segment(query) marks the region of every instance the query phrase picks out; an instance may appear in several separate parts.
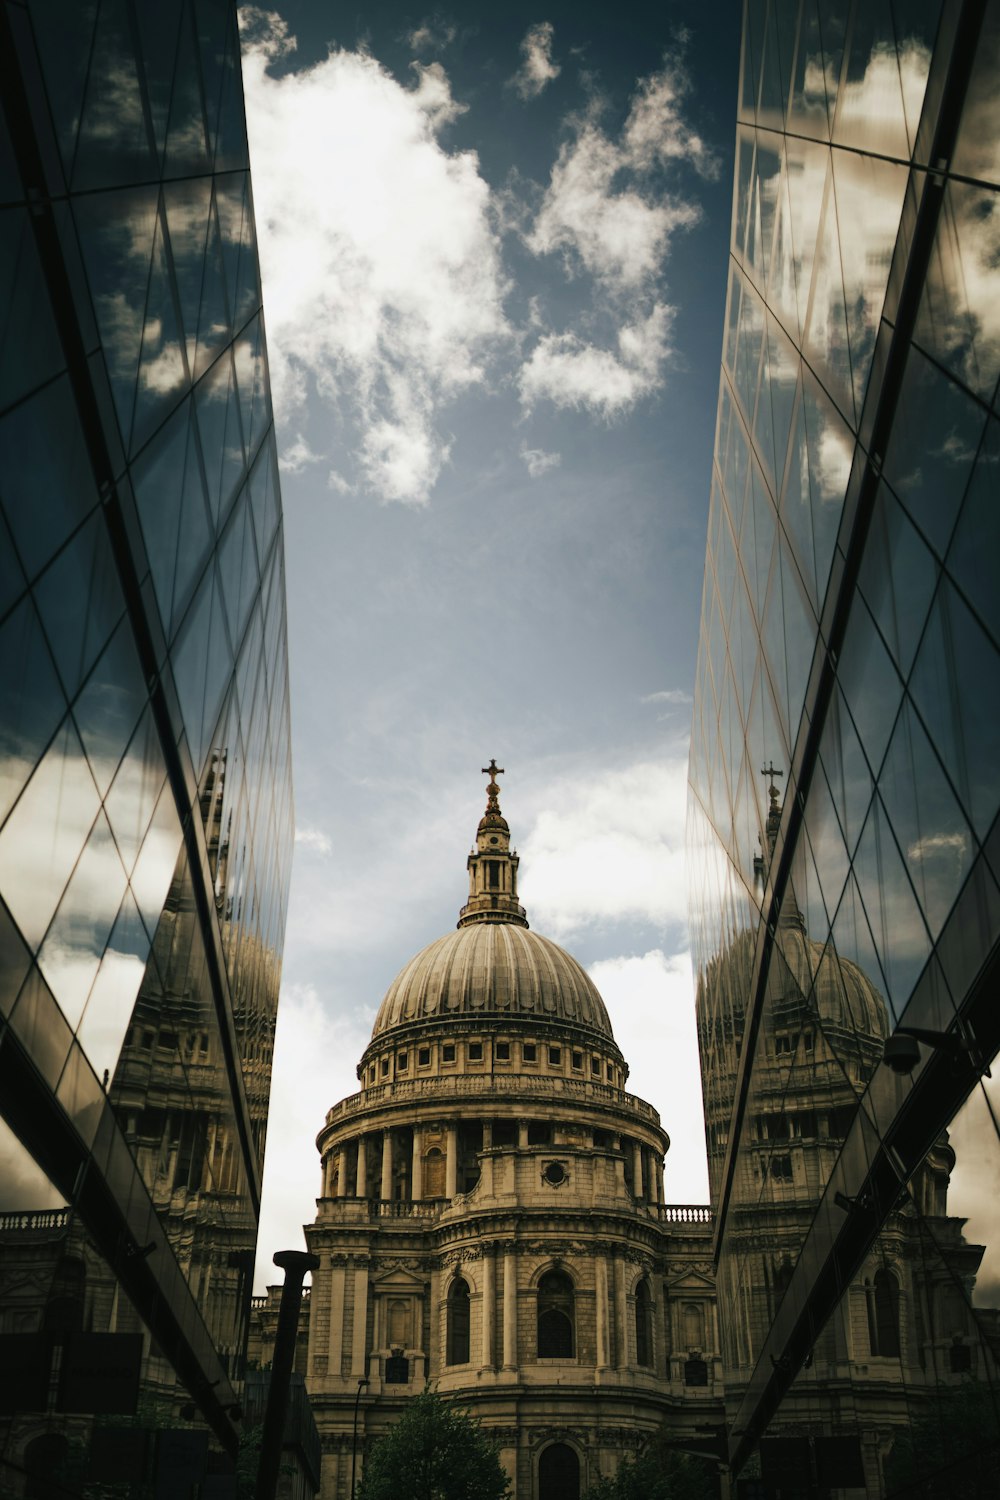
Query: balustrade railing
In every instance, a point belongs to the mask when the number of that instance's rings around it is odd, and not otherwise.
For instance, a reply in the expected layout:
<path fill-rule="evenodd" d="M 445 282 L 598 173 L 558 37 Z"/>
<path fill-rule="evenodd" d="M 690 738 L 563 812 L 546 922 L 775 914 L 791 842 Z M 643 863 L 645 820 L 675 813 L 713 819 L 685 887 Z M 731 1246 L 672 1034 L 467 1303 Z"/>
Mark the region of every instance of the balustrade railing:
<path fill-rule="evenodd" d="M 65 1228 L 69 1220 L 69 1209 L 25 1211 L 11 1211 L 0 1213 L 0 1232 L 11 1231 L 57 1230 Z"/>

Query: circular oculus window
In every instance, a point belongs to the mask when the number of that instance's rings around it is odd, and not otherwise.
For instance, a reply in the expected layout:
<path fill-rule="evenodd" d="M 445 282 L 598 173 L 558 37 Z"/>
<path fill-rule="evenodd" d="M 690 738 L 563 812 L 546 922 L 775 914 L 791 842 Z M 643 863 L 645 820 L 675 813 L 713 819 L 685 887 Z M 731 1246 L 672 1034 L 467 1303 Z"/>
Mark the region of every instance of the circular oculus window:
<path fill-rule="evenodd" d="M 554 1186 L 562 1184 L 566 1179 L 566 1170 L 560 1162 L 552 1161 L 547 1164 L 543 1171 L 543 1177 L 545 1181 Z"/>

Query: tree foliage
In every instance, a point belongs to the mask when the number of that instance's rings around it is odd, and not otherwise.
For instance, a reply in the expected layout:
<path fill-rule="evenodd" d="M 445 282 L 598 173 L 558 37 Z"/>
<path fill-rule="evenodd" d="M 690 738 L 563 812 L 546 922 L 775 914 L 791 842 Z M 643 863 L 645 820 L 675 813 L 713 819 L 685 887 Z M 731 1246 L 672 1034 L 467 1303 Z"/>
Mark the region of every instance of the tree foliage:
<path fill-rule="evenodd" d="M 625 1459 L 613 1479 L 603 1478 L 588 1490 L 584 1500 L 718 1500 L 720 1492 L 717 1467 L 712 1461 L 672 1450 L 667 1445 L 666 1433 L 660 1433 L 635 1459 Z"/>
<path fill-rule="evenodd" d="M 474 1417 L 428 1388 L 408 1403 L 401 1417 L 367 1454 L 357 1500 L 507 1500 L 510 1484 L 495 1447 Z"/>
<path fill-rule="evenodd" d="M 959 1495 L 965 1500 L 992 1500 L 997 1495 L 1000 1421 L 996 1393 L 985 1383 L 966 1381 L 954 1388 L 938 1390 L 935 1401 L 899 1433 L 885 1462 L 885 1478 L 888 1494 L 920 1500 L 950 1500 Z"/>

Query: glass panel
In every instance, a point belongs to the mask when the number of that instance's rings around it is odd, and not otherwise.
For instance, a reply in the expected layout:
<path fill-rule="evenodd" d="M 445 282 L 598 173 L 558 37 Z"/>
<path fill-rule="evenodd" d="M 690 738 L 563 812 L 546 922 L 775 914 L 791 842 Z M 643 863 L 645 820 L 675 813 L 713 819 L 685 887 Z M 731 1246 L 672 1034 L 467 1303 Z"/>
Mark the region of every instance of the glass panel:
<path fill-rule="evenodd" d="M 931 744 L 909 703 L 905 701 L 878 785 L 932 935 L 936 938 L 969 869 L 974 853 L 974 840 Z"/>
<path fill-rule="evenodd" d="M 126 871 L 131 871 L 166 777 L 166 771 L 152 707 L 145 711 L 107 797 L 105 807 Z"/>
<path fill-rule="evenodd" d="M 821 28 L 818 0 L 803 0 L 798 41 L 788 109 L 788 128 L 791 133 L 821 140 L 827 140 L 832 121 L 840 72 L 843 37 L 843 15 L 837 16 L 828 5 Z"/>
<path fill-rule="evenodd" d="M 73 697 L 105 645 L 123 611 L 124 603 L 103 514 L 98 510 L 56 558 L 34 586 L 35 600 L 68 698 Z"/>
<path fill-rule="evenodd" d="M 967 90 L 958 141 L 951 165 L 954 173 L 994 184 L 1000 183 L 1000 99 L 997 92 L 996 82 L 1000 69 L 1000 25 L 993 8 L 987 6 L 978 43 L 970 84 Z"/>
<path fill-rule="evenodd" d="M 1000 423 L 988 419 L 980 450 L 947 557 L 947 568 L 996 641 L 1000 643 L 1000 591 L 996 586 L 996 559 L 1000 554 L 1000 509 L 996 502 L 997 487 L 1000 480 Z"/>
<path fill-rule="evenodd" d="M 944 202 L 915 330 L 915 340 L 986 403 L 991 402 L 1000 372 L 1000 317 L 994 283 L 998 241 L 998 205 L 996 192 L 952 180 L 946 184 Z"/>
<path fill-rule="evenodd" d="M 98 1077 L 115 1071 L 123 1042 L 128 1030 L 136 997 L 144 976 L 150 943 L 131 893 L 126 892 L 76 1035 Z"/>
<path fill-rule="evenodd" d="M 97 790 L 75 731 L 68 720 L 43 758 L 0 834 L 0 891 L 25 937 L 34 949 L 39 945 L 93 824 L 99 805 Z"/>
<path fill-rule="evenodd" d="M 82 1014 L 125 890 L 126 879 L 107 820 L 102 812 L 98 817 L 41 948 L 38 961 L 47 982 L 69 1024 L 75 1028 Z"/>
<path fill-rule="evenodd" d="M 1000 656 L 954 589 L 945 581 L 935 603 L 909 688 L 930 735 L 979 837 L 984 839 L 996 816 L 1000 802 L 1000 724 L 996 710 L 1000 699 Z"/>
<path fill-rule="evenodd" d="M 865 0 L 865 4 L 854 8 L 847 71 L 840 95 L 833 133 L 835 143 L 906 160 L 910 155 L 892 15 L 888 0 Z M 908 57 L 908 67 L 926 69 L 930 56 L 923 50 Z"/>
<path fill-rule="evenodd" d="M 157 221 L 157 188 L 147 187 L 132 190 L 80 196 L 73 200 L 73 211 L 88 277 L 121 432 L 127 439 L 131 426 L 153 242 Z"/>
<path fill-rule="evenodd" d="M 171 263 L 164 233 L 162 211 L 157 220 L 139 366 L 138 385 L 131 445 L 132 453 L 139 449 L 178 401 L 188 384 L 189 376 L 175 309 L 176 302 Z"/>
<path fill-rule="evenodd" d="M 86 96 L 79 130 L 72 183 L 75 192 L 152 180 L 156 175 L 156 160 L 147 131 L 128 10 L 123 0 L 102 0 L 89 66 Z"/>
<path fill-rule="evenodd" d="M 859 585 L 902 676 L 908 673 L 922 633 L 939 573 L 936 561 L 886 486 L 880 485 L 860 572 Z"/>
<path fill-rule="evenodd" d="M 105 795 L 117 770 L 123 752 L 147 700 L 146 688 L 129 621 L 123 619 L 74 705 L 74 718 L 90 762 L 91 769 L 101 797 Z"/>
<path fill-rule="evenodd" d="M 232 376 L 231 355 L 226 351 L 195 389 L 196 406 L 208 487 L 208 495 L 212 517 L 218 528 L 226 515 L 230 498 L 242 472 L 244 460 L 239 420 L 239 399 Z"/>
<path fill-rule="evenodd" d="M 63 376 L 6 415 L 0 423 L 0 492 L 6 517 L 28 579 L 33 578 L 96 503 L 98 499 L 68 379 Z"/>
<path fill-rule="evenodd" d="M 985 424 L 985 413 L 967 394 L 915 349 L 910 350 L 884 468 L 885 476 L 914 520 L 941 556 L 945 553 Z"/>
<path fill-rule="evenodd" d="M 201 75 L 198 59 L 192 7 L 184 5 L 182 10 L 177 59 L 171 98 L 164 171 L 166 177 L 192 177 L 209 172 L 211 167 L 205 128 Z"/>
<path fill-rule="evenodd" d="M 4 818 L 33 771 L 50 737 L 65 712 L 65 703 L 33 604 L 27 598 L 10 615 L 0 628 L 0 821 Z"/>
<path fill-rule="evenodd" d="M 806 326 L 804 353 L 852 426 L 856 426 L 840 239 L 833 186 L 831 177 L 826 184 L 814 263 L 811 309 Z"/>
<path fill-rule="evenodd" d="M 227 306 L 218 221 L 213 200 L 208 214 L 207 240 L 203 260 L 203 270 L 198 328 L 198 345 L 195 366 L 195 379 L 199 378 L 213 361 L 221 347 L 230 339 L 229 312 Z"/>
<path fill-rule="evenodd" d="M 160 918 L 181 845 L 181 831 L 171 790 L 168 783 L 162 790 L 152 819 L 130 878 L 130 885 L 147 932 L 154 933 Z"/>
<path fill-rule="evenodd" d="M 849 227 L 841 236 L 841 250 L 855 408 L 860 413 L 863 404 L 907 182 L 907 167 L 851 152 L 833 152 L 834 181 L 839 225 Z"/>
<path fill-rule="evenodd" d="M 0 306 L 0 409 L 7 407 L 62 369 L 65 363 L 40 265 L 27 209 L 12 208 L 0 212 L 0 286 L 4 300 Z"/>
<path fill-rule="evenodd" d="M 831 157 L 829 148 L 804 140 L 785 138 L 786 179 L 789 205 L 791 243 L 799 328 L 804 328 L 807 316 L 817 238 L 827 192 L 832 194 Z"/>

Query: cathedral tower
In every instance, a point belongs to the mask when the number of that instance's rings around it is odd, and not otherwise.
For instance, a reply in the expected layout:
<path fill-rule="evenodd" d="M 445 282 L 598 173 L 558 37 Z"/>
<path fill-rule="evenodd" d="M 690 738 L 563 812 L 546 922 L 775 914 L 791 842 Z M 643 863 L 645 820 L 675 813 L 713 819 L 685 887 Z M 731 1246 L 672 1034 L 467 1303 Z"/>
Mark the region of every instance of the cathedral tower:
<path fill-rule="evenodd" d="M 323 1500 L 348 1500 L 354 1407 L 359 1390 L 358 1471 L 366 1444 L 388 1428 L 427 1380 L 472 1408 L 498 1441 L 518 1500 L 573 1500 L 630 1454 L 668 1418 L 680 1436 L 720 1417 L 708 1209 L 666 1205 L 662 1163 L 669 1144 L 653 1106 L 625 1091 L 628 1072 L 601 996 L 583 968 L 562 948 L 531 930 L 517 894 L 517 859 L 499 803 L 498 766 L 490 761 L 486 806 L 468 862 L 469 894 L 455 930 L 431 943 L 407 964 L 388 989 L 358 1069 L 362 1090 L 331 1108 L 317 1142 L 322 1161 L 322 1195 L 306 1240 L 321 1262 L 311 1294 L 307 1382 L 323 1446 Z"/>

